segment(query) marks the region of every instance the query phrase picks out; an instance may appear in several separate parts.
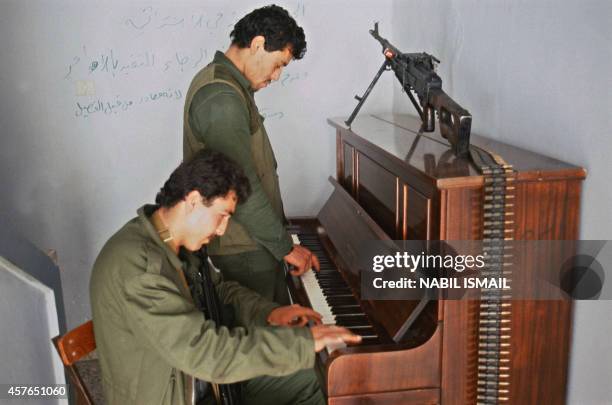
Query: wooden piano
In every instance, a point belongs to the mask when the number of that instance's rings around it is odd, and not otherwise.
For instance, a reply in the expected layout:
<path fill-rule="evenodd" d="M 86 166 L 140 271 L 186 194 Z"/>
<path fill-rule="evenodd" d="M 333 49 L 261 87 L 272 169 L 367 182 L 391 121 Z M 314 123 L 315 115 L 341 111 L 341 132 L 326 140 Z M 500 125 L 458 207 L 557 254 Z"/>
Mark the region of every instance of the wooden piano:
<path fill-rule="evenodd" d="M 341 118 L 328 120 L 337 132 L 337 176 L 332 180 L 333 192 L 316 219 L 295 219 L 290 222 L 300 241 L 318 254 L 322 267 L 321 274 L 303 280 L 291 276 L 290 289 L 294 300 L 323 312 L 327 321 L 347 326 L 364 337 L 362 344 L 319 353 L 317 364 L 329 404 L 430 404 L 459 405 L 480 403 L 478 364 L 478 300 L 444 300 L 442 294 L 423 308 L 400 344 L 391 339 L 419 305 L 413 301 L 370 301 L 361 299 L 359 276 L 355 263 L 360 241 L 378 239 L 451 240 L 482 240 L 483 178 L 470 162 L 453 156 L 448 144 L 437 132 L 430 134 L 419 133 L 420 122 L 415 116 L 389 115 L 359 116 L 349 129 Z M 570 300 L 513 300 L 510 322 L 510 359 L 505 370 L 507 380 L 502 400 L 512 404 L 565 404 L 572 307 Z M 582 180 L 586 177 L 585 169 L 472 134 L 472 143 L 496 152 L 515 168 L 516 174 L 514 237 L 520 240 L 572 240 L 578 237 L 579 208 Z"/>

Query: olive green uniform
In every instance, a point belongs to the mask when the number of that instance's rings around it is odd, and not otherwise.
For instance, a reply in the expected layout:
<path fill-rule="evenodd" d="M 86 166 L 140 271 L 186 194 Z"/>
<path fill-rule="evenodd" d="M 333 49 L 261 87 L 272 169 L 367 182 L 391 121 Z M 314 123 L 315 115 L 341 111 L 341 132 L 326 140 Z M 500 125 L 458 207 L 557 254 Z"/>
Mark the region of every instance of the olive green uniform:
<path fill-rule="evenodd" d="M 249 82 L 223 53 L 217 52 L 212 63 L 200 71 L 194 78 L 187 93 L 184 115 L 184 137 L 183 141 L 184 159 L 188 159 L 196 152 L 205 147 L 224 153 L 240 165 L 249 179 L 253 191 L 248 200 L 238 206 L 225 234 L 209 245 L 209 252 L 214 263 L 221 271 L 226 279 L 236 281 L 256 291 L 265 297 L 282 304 L 289 303 L 281 262 L 292 248 L 292 241 L 285 228 L 285 219 L 276 169 L 277 165 L 273 151 L 255 102 Z"/>
<path fill-rule="evenodd" d="M 96 260 L 90 282 L 91 301 L 97 350 L 101 365 L 105 395 L 108 404 L 189 404 L 193 377 L 216 383 L 229 383 L 251 379 L 243 383 L 244 403 L 325 403 L 313 373 L 314 351 L 312 335 L 307 328 L 297 328 L 265 326 L 267 316 L 276 305 L 234 282 L 224 282 L 219 274 L 212 272 L 213 283 L 222 304 L 233 306 L 238 327 L 230 329 L 206 319 L 194 305 L 182 271 L 199 265 L 198 258 L 186 252 L 179 258 L 160 238 L 149 217 L 156 207 L 146 206 L 139 210 L 138 215 L 109 239 Z"/>

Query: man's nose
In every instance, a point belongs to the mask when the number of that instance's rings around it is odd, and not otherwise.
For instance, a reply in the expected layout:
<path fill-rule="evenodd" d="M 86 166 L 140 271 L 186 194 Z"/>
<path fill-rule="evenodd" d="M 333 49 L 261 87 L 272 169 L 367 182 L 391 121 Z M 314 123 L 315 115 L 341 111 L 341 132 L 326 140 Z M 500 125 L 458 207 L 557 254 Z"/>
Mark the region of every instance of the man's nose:
<path fill-rule="evenodd" d="M 279 80 L 280 76 L 282 72 L 282 68 L 280 68 L 276 70 L 272 73 L 271 80 L 275 81 Z"/>
<path fill-rule="evenodd" d="M 225 232 L 229 222 L 230 217 L 223 219 L 216 231 L 216 233 L 218 236 L 222 236 Z"/>

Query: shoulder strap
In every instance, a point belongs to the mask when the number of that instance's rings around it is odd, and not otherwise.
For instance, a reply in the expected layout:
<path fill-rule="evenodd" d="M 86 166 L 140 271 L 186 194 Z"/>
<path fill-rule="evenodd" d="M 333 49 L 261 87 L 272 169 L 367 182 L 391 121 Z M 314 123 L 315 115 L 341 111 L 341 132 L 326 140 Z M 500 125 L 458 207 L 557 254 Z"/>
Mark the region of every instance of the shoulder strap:
<path fill-rule="evenodd" d="M 234 89 L 236 93 L 240 96 L 245 104 L 249 114 L 249 128 L 252 135 L 259 129 L 260 123 L 259 115 L 258 110 L 254 102 L 251 97 L 245 94 L 244 90 L 234 83 L 230 81 L 223 79 L 216 78 L 218 79 L 214 79 L 202 87 L 212 84 L 217 83 L 222 83 L 228 85 Z"/>
<path fill-rule="evenodd" d="M 240 96 L 244 102 L 248 104 L 249 101 L 245 96 L 243 92 L 240 88 L 239 86 L 232 82 L 224 79 L 222 79 L 216 78 L 218 79 L 214 79 L 208 83 L 201 87 L 203 87 L 216 83 L 221 83 L 226 84 L 233 88 Z"/>

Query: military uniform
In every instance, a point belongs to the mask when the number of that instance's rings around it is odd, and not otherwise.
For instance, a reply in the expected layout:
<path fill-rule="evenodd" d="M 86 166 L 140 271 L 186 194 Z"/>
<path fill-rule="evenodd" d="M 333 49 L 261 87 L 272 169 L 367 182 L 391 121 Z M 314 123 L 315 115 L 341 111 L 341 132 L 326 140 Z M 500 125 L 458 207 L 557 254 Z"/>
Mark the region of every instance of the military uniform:
<path fill-rule="evenodd" d="M 226 279 L 236 281 L 283 305 L 289 302 L 281 262 L 293 247 L 292 241 L 285 228 L 285 219 L 276 168 L 277 163 L 260 115 L 257 108 L 249 82 L 223 53 L 217 52 L 212 63 L 200 71 L 194 78 L 187 93 L 184 114 L 184 136 L 183 143 L 184 159 L 188 159 L 196 152 L 205 147 L 224 153 L 240 165 L 249 179 L 253 191 L 248 200 L 238 206 L 225 234 L 210 244 L 209 249 L 212 260 L 221 270 Z"/>
<path fill-rule="evenodd" d="M 263 326 L 269 313 L 277 306 L 234 282 L 224 282 L 220 275 L 213 272 L 212 279 L 221 303 L 233 306 L 238 326 L 230 329 L 206 319 L 193 303 L 183 271 L 199 264 L 197 256 L 182 251 L 180 259 L 161 239 L 150 218 L 155 206 L 145 206 L 138 211 L 138 215 L 110 238 L 97 258 L 91 276 L 90 291 L 96 343 L 102 371 L 105 394 L 108 404 L 188 404 L 190 400 L 192 377 L 215 383 L 229 383 L 251 379 L 243 383 L 244 403 L 279 403 L 279 397 L 287 403 L 325 403 L 313 373 L 314 351 L 312 335 L 307 328 L 298 328 Z"/>

